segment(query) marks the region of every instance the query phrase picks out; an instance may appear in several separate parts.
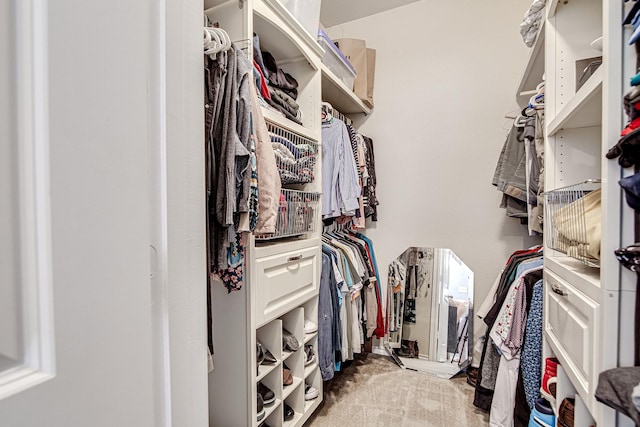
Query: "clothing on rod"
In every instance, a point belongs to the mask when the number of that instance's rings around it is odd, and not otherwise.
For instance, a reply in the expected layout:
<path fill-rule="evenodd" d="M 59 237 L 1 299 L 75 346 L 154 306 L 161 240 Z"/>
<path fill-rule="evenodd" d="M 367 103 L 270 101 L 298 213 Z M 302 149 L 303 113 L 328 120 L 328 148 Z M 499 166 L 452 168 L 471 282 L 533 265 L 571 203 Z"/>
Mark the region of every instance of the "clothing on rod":
<path fill-rule="evenodd" d="M 490 426 L 527 426 L 531 410 L 531 405 L 538 396 L 540 384 L 540 369 L 542 357 L 542 267 L 543 263 L 542 248 L 538 247 L 515 252 L 511 255 L 501 273 L 492 287 L 492 291 L 481 305 L 477 315 L 483 320 L 487 327 L 474 395 L 474 406 L 490 412 Z"/>

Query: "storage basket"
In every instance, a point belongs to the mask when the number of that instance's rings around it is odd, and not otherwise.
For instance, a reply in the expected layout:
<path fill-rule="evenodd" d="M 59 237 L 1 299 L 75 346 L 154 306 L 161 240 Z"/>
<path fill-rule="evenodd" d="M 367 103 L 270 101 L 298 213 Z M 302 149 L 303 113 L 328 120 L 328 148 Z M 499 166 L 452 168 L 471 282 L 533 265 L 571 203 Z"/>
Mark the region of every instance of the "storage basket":
<path fill-rule="evenodd" d="M 320 193 L 316 193 L 285 189 L 282 189 L 280 199 L 275 233 L 271 234 L 256 235 L 256 240 L 267 240 L 280 238 L 297 236 L 315 232 L 320 221 L 319 215 L 320 209 L 319 203 L 320 199 Z"/>
<path fill-rule="evenodd" d="M 553 190 L 545 193 L 545 223 L 544 238 L 547 247 L 565 254 L 582 262 L 587 265 L 594 267 L 599 267 L 601 234 L 600 180 L 588 180 L 581 183 Z"/>
<path fill-rule="evenodd" d="M 276 162 L 280 176 L 282 184 L 305 184 L 313 182 L 315 178 L 315 167 L 318 155 L 318 143 L 308 138 L 290 131 L 268 121 L 267 125 L 276 158 Z"/>

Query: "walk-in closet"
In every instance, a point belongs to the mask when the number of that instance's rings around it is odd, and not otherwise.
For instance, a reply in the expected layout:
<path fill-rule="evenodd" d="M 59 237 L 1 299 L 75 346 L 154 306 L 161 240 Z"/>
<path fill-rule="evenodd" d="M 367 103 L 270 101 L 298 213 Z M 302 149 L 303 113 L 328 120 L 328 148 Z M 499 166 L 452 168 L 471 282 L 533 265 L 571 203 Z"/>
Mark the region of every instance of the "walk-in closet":
<path fill-rule="evenodd" d="M 8 0 L 1 2 L 0 75 L 0 174 L 0 426 L 273 427 L 395 426 L 586 427 L 628 427 L 640 424 L 640 95 L 640 0 L 515 0 L 440 2 L 421 0 L 114 0 L 106 4 L 65 0 Z"/>

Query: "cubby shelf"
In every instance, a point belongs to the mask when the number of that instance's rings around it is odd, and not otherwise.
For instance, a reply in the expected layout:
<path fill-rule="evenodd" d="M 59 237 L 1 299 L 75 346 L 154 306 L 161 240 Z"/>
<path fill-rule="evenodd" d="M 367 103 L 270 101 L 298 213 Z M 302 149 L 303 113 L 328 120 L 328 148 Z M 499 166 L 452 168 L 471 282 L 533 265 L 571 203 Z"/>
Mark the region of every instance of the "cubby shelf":
<path fill-rule="evenodd" d="M 602 123 L 602 90 L 604 70 L 601 65 L 594 73 L 566 104 L 562 108 L 556 116 L 552 118 L 548 125 L 548 135 L 552 136 L 562 129 L 569 129 L 594 126 L 600 126 Z"/>
<path fill-rule="evenodd" d="M 356 114 L 360 113 L 367 114 L 371 114 L 371 109 L 364 104 L 355 94 L 354 92 L 347 87 L 345 83 L 340 80 L 325 64 L 321 64 L 322 84 L 322 97 L 324 101 L 328 102 L 339 111 L 344 114 Z"/>
<path fill-rule="evenodd" d="M 259 365 L 258 369 L 258 373 L 256 377 L 256 382 L 260 381 L 270 373 L 274 370 L 278 368 L 280 366 L 280 362 L 278 362 L 272 365 Z"/>
<path fill-rule="evenodd" d="M 317 361 L 314 361 L 313 363 L 305 367 L 305 370 L 304 375 L 305 379 L 309 377 L 312 373 L 318 369 L 318 365 Z"/>
<path fill-rule="evenodd" d="M 267 405 L 264 406 L 265 410 L 265 414 L 264 419 L 268 418 L 280 405 L 282 401 L 280 399 L 276 399 L 274 403 Z"/>
<path fill-rule="evenodd" d="M 298 387 L 303 383 L 303 379 L 298 377 L 293 376 L 293 381 L 292 385 L 284 386 L 283 391 L 283 399 L 287 399 L 293 392 L 295 392 Z"/>
<path fill-rule="evenodd" d="M 315 337 L 317 336 L 317 332 L 313 332 L 315 333 L 305 334 L 304 339 L 304 344 L 306 344 L 310 341 Z"/>

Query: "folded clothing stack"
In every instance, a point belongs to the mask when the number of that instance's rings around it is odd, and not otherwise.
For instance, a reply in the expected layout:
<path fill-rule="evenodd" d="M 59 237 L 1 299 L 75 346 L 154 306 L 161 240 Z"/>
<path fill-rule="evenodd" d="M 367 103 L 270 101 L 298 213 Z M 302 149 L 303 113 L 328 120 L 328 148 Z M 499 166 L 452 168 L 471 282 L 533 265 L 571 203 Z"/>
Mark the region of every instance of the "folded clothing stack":
<path fill-rule="evenodd" d="M 315 165 L 317 157 L 317 148 L 309 144 L 305 143 L 296 145 L 288 139 L 286 137 L 270 133 L 271 140 L 282 184 L 300 184 L 313 182 L 314 178 L 313 169 Z"/>
<path fill-rule="evenodd" d="M 296 102 L 298 94 L 298 82 L 294 77 L 287 73 L 278 66 L 274 57 L 268 52 L 261 52 L 259 36 L 254 33 L 254 44 L 253 48 L 254 66 L 254 76 L 256 80 L 256 86 L 260 88 L 260 95 L 269 105 L 289 119 L 299 124 L 302 124 L 302 115 L 300 111 L 299 104 Z"/>

